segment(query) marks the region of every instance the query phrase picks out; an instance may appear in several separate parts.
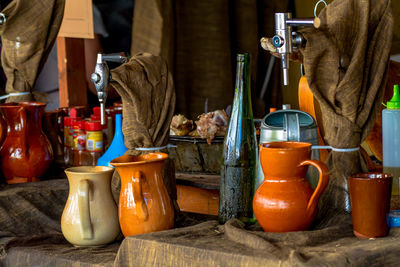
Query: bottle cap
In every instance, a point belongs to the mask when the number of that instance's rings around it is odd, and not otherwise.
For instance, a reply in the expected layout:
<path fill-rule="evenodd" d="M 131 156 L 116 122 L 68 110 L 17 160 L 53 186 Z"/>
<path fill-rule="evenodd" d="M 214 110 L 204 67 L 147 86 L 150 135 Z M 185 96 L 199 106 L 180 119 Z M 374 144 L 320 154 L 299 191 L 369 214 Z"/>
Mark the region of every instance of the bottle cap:
<path fill-rule="evenodd" d="M 67 127 L 71 127 L 72 125 L 72 118 L 70 117 L 64 117 L 64 126 Z"/>
<path fill-rule="evenodd" d="M 387 216 L 387 222 L 389 227 L 399 227 L 400 225 L 400 210 L 393 210 L 395 211 L 390 211 L 388 215 Z"/>
<path fill-rule="evenodd" d="M 77 128 L 84 130 L 85 128 L 85 121 L 83 120 L 74 120 L 73 122 L 73 126 L 75 129 L 79 129 Z"/>
<path fill-rule="evenodd" d="M 90 116 L 90 120 L 92 121 L 96 121 L 100 120 L 100 116 L 96 115 L 97 114 L 93 114 Z"/>
<path fill-rule="evenodd" d="M 100 107 L 94 107 L 93 110 L 93 115 L 98 116 L 100 116 L 101 115 L 101 111 Z"/>
<path fill-rule="evenodd" d="M 77 118 L 77 109 L 73 108 L 72 107 L 69 111 L 69 114 L 71 118 Z"/>
<path fill-rule="evenodd" d="M 270 113 L 274 112 L 278 109 L 274 107 L 270 107 L 269 112 Z"/>
<path fill-rule="evenodd" d="M 393 90 L 393 95 L 390 101 L 388 101 L 386 105 L 387 109 L 400 109 L 400 100 L 399 87 L 398 85 L 394 85 Z"/>
<path fill-rule="evenodd" d="M 87 121 L 85 127 L 86 131 L 102 131 L 102 126 L 100 122 L 101 121 Z"/>

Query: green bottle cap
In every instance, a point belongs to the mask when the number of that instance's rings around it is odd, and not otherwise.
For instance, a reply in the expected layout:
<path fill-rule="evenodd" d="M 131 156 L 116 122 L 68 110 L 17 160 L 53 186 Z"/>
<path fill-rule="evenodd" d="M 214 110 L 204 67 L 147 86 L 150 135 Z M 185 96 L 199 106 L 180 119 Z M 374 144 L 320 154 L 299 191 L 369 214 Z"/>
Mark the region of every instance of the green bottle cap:
<path fill-rule="evenodd" d="M 400 98 L 399 89 L 399 85 L 394 85 L 393 90 L 393 95 L 390 101 L 387 102 L 387 109 L 400 109 Z"/>

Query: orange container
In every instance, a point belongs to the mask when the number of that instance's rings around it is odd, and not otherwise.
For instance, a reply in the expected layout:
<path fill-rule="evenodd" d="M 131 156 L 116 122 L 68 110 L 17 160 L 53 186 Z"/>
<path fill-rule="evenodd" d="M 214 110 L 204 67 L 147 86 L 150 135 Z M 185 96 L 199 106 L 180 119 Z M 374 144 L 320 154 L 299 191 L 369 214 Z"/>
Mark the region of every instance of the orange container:
<path fill-rule="evenodd" d="M 264 180 L 255 193 L 253 200 L 253 207 L 254 213 L 258 221 L 264 230 L 270 232 L 282 232 L 306 230 L 311 224 L 315 217 L 319 198 L 325 189 L 329 180 L 328 169 L 323 162 L 316 160 L 310 160 L 311 154 L 311 144 L 303 142 L 273 142 L 260 145 L 260 160 L 264 175 Z M 311 165 L 317 168 L 319 175 L 319 183 L 314 191 L 306 178 L 307 165 Z"/>
<path fill-rule="evenodd" d="M 353 233 L 360 238 L 368 238 L 383 237 L 387 235 L 388 231 L 388 227 L 386 217 L 389 211 L 390 207 L 391 188 L 392 178 L 391 174 L 381 173 L 360 173 L 349 177 L 349 187 L 352 211 Z"/>
<path fill-rule="evenodd" d="M 111 161 L 110 164 L 115 167 L 121 178 L 121 188 L 119 202 L 119 218 L 120 226 L 124 236 L 128 236 L 170 229 L 174 226 L 174 211 L 172 203 L 162 178 L 162 169 L 164 162 L 169 156 L 164 153 L 149 153 L 138 156 L 121 156 Z"/>

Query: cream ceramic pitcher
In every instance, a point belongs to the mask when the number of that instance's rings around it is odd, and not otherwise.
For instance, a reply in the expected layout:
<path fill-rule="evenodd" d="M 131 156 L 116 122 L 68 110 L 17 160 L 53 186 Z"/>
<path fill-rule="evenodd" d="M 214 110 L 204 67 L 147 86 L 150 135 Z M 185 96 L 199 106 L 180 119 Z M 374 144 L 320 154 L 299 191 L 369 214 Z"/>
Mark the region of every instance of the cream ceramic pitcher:
<path fill-rule="evenodd" d="M 114 169 L 110 167 L 90 166 L 82 166 L 69 168 L 65 170 L 69 183 L 69 195 L 61 219 L 61 227 L 64 237 L 72 244 L 76 246 L 101 246 L 111 242 L 117 237 L 120 232 L 117 207 L 112 196 L 111 189 L 111 180 Z"/>

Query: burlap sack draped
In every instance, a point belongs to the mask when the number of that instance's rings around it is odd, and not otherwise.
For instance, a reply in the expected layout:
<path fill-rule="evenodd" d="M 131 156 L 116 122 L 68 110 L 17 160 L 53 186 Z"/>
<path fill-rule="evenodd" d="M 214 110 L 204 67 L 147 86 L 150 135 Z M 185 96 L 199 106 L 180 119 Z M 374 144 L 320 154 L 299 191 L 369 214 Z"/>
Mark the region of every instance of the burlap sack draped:
<path fill-rule="evenodd" d="M 167 64 L 161 57 L 152 55 L 147 53 L 143 53 L 132 57 L 129 62 L 124 64 L 117 68 L 111 70 L 112 78 L 111 84 L 121 96 L 123 105 L 123 132 L 125 140 L 125 144 L 128 150 L 125 154 L 134 155 L 139 155 L 141 152 L 135 149 L 139 147 L 160 147 L 168 145 L 169 135 L 169 127 L 174 113 L 175 105 L 175 93 L 173 80 Z M 175 172 L 173 162 L 167 159 L 164 169 L 163 177 L 168 191 L 172 199 L 176 200 Z M 118 175 L 114 175 L 112 184 L 114 197 L 118 199 L 120 184 L 120 180 Z M 142 153 L 148 153 L 148 151 Z"/>
<path fill-rule="evenodd" d="M 258 98 L 264 79 L 270 55 L 261 49 L 259 42 L 260 36 L 272 36 L 274 31 L 274 18 L 273 13 L 287 11 L 289 0 L 233 0 L 174 1 L 148 0 L 136 0 L 134 9 L 131 54 L 146 52 L 161 56 L 166 59 L 173 73 L 177 95 L 176 113 L 184 114 L 193 120 L 205 110 L 205 102 L 208 98 L 208 110 L 222 109 L 232 104 L 236 59 L 236 54 L 246 52 L 251 53 L 252 87 L 253 100 Z M 263 100 L 259 100 L 253 109 L 256 117 L 263 117 L 269 105 L 276 107 L 282 105 L 282 97 L 279 79 L 271 79 L 267 92 Z M 275 64 L 274 77 L 279 77 L 280 73 L 279 64 Z"/>
<path fill-rule="evenodd" d="M 375 121 L 376 115 L 383 96 L 386 80 L 386 73 L 392 39 L 393 20 L 391 11 L 390 0 L 361 1 L 357 0 L 335 0 L 321 11 L 319 15 L 322 25 L 318 30 L 312 29 L 307 29 L 302 32 L 307 40 L 306 48 L 302 50 L 306 75 L 310 88 L 320 105 L 325 133 L 324 139 L 327 144 L 337 148 L 358 148 L 370 131 Z M 349 210 L 349 202 L 347 184 L 347 178 L 351 175 L 367 169 L 362 168 L 363 161 L 359 152 L 331 152 L 327 160 L 331 177 L 329 185 L 322 199 L 322 209 L 337 208 Z"/>
<path fill-rule="evenodd" d="M 62 21 L 64 9 L 64 0 L 14 0 L 1 11 L 7 16 L 7 22 L 0 26 L 0 32 L 2 44 L 1 59 L 1 63 L 7 78 L 6 93 L 19 92 L 32 92 L 36 79 L 41 70 L 54 43 L 56 38 Z M 8 102 L 16 101 L 33 100 L 32 95 L 24 95 L 22 96 L 12 96 L 7 99 Z"/>

